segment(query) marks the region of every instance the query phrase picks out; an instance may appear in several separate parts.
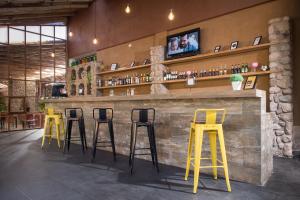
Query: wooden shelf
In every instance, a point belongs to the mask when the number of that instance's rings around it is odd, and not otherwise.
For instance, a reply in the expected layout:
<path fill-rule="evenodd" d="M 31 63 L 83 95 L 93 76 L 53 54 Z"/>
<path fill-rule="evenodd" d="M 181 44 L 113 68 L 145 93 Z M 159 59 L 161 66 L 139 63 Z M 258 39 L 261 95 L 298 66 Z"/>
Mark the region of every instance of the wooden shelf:
<path fill-rule="evenodd" d="M 148 65 L 139 65 L 134 67 L 130 67 L 122 68 L 115 70 L 104 71 L 102 72 L 96 73 L 96 75 L 101 75 L 114 73 L 123 72 L 127 71 L 140 69 L 147 68 L 151 66 L 151 64 L 146 64 Z"/>
<path fill-rule="evenodd" d="M 146 82 L 148 83 L 133 84 L 123 85 L 111 86 L 97 87 L 97 89 L 112 89 L 117 88 L 132 87 L 136 87 L 141 86 L 150 85 L 153 83 L 151 82 Z"/>
<path fill-rule="evenodd" d="M 224 75 L 214 76 L 200 77 L 196 78 L 196 81 L 213 80 L 220 79 L 225 79 L 230 78 L 231 74 L 228 74 Z M 259 76 L 266 75 L 270 74 L 270 71 L 260 71 L 256 72 L 251 72 L 245 73 L 241 73 L 241 75 L 246 76 L 250 76 L 255 75 Z M 160 83 L 162 84 L 166 84 L 177 83 L 186 82 L 186 79 L 180 79 L 178 80 L 174 80 L 164 81 Z"/>
<path fill-rule="evenodd" d="M 206 59 L 232 55 L 244 53 L 258 50 L 265 49 L 270 48 L 268 47 L 272 44 L 270 43 L 266 43 L 264 44 L 260 44 L 262 45 L 244 47 L 238 48 L 234 50 L 227 50 L 216 53 L 210 53 L 202 54 L 194 56 L 182 58 L 175 59 L 171 60 L 167 60 L 160 63 L 158 64 L 168 65 L 180 63 L 185 62 L 189 62 Z"/>

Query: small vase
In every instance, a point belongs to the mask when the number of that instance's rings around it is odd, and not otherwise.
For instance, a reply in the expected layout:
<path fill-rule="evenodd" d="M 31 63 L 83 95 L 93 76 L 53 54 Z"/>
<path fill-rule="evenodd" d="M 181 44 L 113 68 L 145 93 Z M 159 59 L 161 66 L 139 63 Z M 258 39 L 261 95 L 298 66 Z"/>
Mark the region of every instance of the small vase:
<path fill-rule="evenodd" d="M 241 90 L 242 82 L 243 81 L 232 81 L 231 84 L 232 82 L 232 87 L 234 91 L 236 91 Z"/>

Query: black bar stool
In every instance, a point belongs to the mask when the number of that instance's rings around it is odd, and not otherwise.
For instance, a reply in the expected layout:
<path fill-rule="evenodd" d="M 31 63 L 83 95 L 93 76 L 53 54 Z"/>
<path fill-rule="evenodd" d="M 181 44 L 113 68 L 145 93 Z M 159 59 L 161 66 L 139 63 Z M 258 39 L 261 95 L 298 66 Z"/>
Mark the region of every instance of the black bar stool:
<path fill-rule="evenodd" d="M 116 156 L 114 139 L 113 120 L 113 109 L 111 108 L 94 108 L 93 111 L 93 118 L 95 122 L 95 128 L 93 138 L 93 145 L 92 158 L 92 162 L 93 162 L 95 158 L 96 152 L 97 147 L 112 147 L 112 149 L 114 161 L 116 160 Z M 110 141 L 100 141 L 98 142 L 99 128 L 101 123 L 107 123 L 109 131 L 110 137 Z M 100 144 L 104 144 L 111 143 L 111 145 L 102 145 L 98 146 L 96 145 L 100 143 Z M 98 118 L 97 115 L 95 117 L 95 113 L 97 114 L 98 112 Z"/>
<path fill-rule="evenodd" d="M 130 150 L 129 159 L 130 171 L 131 175 L 133 173 L 134 159 L 135 155 L 151 155 L 153 164 L 156 168 L 158 173 L 159 171 L 157 154 L 156 145 L 154 127 L 155 113 L 155 109 L 151 108 L 146 108 L 142 109 L 133 109 L 131 113 L 131 131 Z M 150 147 L 148 148 L 136 148 L 136 141 L 138 129 L 140 127 L 146 127 L 148 135 Z M 147 150 L 145 149 L 149 149 L 151 153 L 144 153 L 136 154 L 135 151 L 138 150 Z"/>
<path fill-rule="evenodd" d="M 87 147 L 86 137 L 84 119 L 83 112 L 82 108 L 67 108 L 65 109 L 66 123 L 67 127 L 66 129 L 64 143 L 64 148 L 63 152 L 65 153 L 66 147 L 67 146 L 69 152 L 70 146 L 70 142 L 73 141 L 81 141 L 82 151 L 84 154 Z M 77 122 L 78 123 L 79 131 L 80 136 L 78 137 L 71 136 L 73 122 Z"/>

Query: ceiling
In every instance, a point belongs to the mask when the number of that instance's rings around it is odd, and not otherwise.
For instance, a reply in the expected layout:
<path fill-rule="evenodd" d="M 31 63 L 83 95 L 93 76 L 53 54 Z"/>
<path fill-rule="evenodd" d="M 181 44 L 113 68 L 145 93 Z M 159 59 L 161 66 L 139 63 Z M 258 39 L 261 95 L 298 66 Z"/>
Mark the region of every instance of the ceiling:
<path fill-rule="evenodd" d="M 74 15 L 77 10 L 88 8 L 89 4 L 94 0 L 0 0 L 0 24 L 18 25 L 19 24 L 34 25 L 38 25 L 48 23 L 54 23 L 59 22 L 66 23 L 68 17 Z"/>

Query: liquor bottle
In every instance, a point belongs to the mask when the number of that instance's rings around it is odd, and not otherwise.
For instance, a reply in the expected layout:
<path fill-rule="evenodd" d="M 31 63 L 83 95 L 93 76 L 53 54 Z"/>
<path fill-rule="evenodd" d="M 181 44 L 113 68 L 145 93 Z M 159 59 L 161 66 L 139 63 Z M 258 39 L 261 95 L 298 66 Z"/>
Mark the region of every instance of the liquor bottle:
<path fill-rule="evenodd" d="M 245 67 L 245 71 L 246 73 L 249 72 L 248 64 L 246 62 Z"/>

